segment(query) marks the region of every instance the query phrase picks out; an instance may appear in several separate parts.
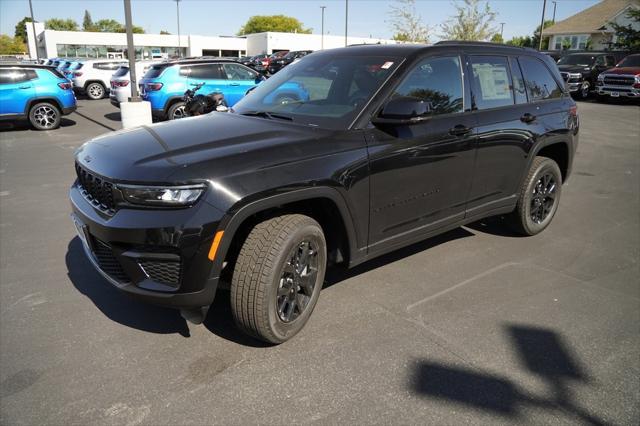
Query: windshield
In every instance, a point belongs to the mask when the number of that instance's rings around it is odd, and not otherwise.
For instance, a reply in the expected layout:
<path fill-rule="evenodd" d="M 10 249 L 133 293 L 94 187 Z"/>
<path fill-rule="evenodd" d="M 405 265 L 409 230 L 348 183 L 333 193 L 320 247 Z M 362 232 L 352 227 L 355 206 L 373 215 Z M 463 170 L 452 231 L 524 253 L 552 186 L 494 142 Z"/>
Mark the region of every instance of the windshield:
<path fill-rule="evenodd" d="M 233 107 L 233 113 L 253 115 L 267 112 L 275 117 L 284 117 L 293 121 L 309 125 L 333 129 L 346 129 L 372 96 L 401 62 L 401 58 L 384 56 L 341 56 L 321 54 L 307 56 L 295 63 L 286 67 L 281 71 L 258 86 Z"/>
<path fill-rule="evenodd" d="M 630 55 L 623 59 L 617 66 L 620 67 L 640 67 L 640 55 Z"/>
<path fill-rule="evenodd" d="M 591 55 L 568 55 L 563 57 L 558 61 L 558 65 L 567 65 L 588 66 L 592 65 L 595 59 L 595 57 Z"/>

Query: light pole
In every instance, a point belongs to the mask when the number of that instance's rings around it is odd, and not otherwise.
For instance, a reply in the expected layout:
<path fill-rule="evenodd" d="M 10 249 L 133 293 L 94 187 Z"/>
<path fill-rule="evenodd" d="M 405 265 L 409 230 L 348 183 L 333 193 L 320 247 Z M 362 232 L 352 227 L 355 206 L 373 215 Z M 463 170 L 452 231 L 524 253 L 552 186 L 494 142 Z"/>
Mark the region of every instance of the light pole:
<path fill-rule="evenodd" d="M 541 22 L 540 26 L 539 39 L 539 43 L 538 50 L 540 51 L 542 47 L 543 32 L 544 26 L 544 22 L 546 6 L 546 0 L 543 0 L 543 6 Z"/>
<path fill-rule="evenodd" d="M 324 15 L 326 7 L 327 6 L 320 6 L 321 10 L 321 14 L 322 18 L 321 19 L 321 50 L 325 49 L 324 48 Z"/>
<path fill-rule="evenodd" d="M 135 48 L 133 40 L 131 8 L 131 0 L 124 0 L 125 16 L 125 22 L 127 45 L 129 68 L 131 84 L 131 96 L 130 100 L 133 102 L 140 102 L 141 100 L 138 94 L 137 82 L 135 68 Z"/>
<path fill-rule="evenodd" d="M 179 4 L 181 0 L 173 0 L 176 2 L 177 18 L 178 39 L 178 55 L 181 59 L 182 55 L 181 46 L 180 25 L 179 5 Z"/>
<path fill-rule="evenodd" d="M 501 22 L 500 25 L 501 25 L 501 29 L 500 34 L 502 40 L 503 37 L 503 32 L 505 23 L 503 22 Z"/>
<path fill-rule="evenodd" d="M 345 48 L 348 44 L 347 42 L 348 26 L 348 0 L 345 0 Z"/>
<path fill-rule="evenodd" d="M 558 1 L 552 1 L 554 6 L 553 9 L 553 15 L 552 22 L 555 23 L 556 10 L 557 2 Z"/>
<path fill-rule="evenodd" d="M 29 0 L 30 12 L 31 16 L 31 20 L 33 33 L 35 50 L 36 55 L 36 59 L 39 61 L 38 42 L 35 27 L 35 23 L 32 5 L 32 1 L 30 0 Z"/>

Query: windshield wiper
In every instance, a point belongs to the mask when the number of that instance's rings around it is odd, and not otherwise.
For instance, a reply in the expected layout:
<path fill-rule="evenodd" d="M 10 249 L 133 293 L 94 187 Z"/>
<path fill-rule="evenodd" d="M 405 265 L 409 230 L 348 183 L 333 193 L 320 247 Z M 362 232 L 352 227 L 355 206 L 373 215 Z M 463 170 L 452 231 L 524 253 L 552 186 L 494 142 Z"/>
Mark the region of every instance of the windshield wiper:
<path fill-rule="evenodd" d="M 240 113 L 240 115 L 249 116 L 253 116 L 271 119 L 280 119 L 284 120 L 293 121 L 293 118 L 285 115 L 275 114 L 271 112 L 267 111 L 250 111 L 246 112 Z"/>

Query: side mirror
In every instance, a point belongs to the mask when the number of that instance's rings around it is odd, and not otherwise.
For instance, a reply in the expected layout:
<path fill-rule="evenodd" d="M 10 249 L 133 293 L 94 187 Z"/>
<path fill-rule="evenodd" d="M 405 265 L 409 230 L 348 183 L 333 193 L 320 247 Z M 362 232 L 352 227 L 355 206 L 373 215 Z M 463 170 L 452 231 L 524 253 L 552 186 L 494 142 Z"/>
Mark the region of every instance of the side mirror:
<path fill-rule="evenodd" d="M 418 98 L 406 96 L 407 97 L 397 97 L 390 100 L 386 103 L 378 116 L 371 121 L 375 124 L 414 124 L 428 119 L 432 110 L 431 103 Z"/>
<path fill-rule="evenodd" d="M 228 111 L 228 107 L 223 105 L 219 105 L 216 107 L 216 111 L 219 112 L 226 112 Z"/>

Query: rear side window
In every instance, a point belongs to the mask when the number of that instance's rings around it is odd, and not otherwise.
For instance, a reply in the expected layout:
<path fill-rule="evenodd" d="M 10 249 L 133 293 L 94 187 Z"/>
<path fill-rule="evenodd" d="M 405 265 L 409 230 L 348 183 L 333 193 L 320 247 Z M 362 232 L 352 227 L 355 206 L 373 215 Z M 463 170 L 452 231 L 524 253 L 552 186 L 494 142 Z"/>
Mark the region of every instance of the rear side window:
<path fill-rule="evenodd" d="M 113 75 L 113 77 L 121 77 L 126 75 L 129 71 L 129 67 L 125 66 L 120 66 Z"/>
<path fill-rule="evenodd" d="M 149 68 L 147 72 L 144 74 L 144 78 L 156 78 L 160 76 L 166 67 L 167 66 L 157 65 L 150 68 Z M 182 76 L 182 71 L 181 74 Z"/>
<path fill-rule="evenodd" d="M 481 110 L 505 106 L 514 105 L 514 100 L 511 85 L 508 61 L 506 57 L 492 56 L 471 56 L 470 58 L 472 67 L 474 84 L 474 97 L 477 108 Z"/>
<path fill-rule="evenodd" d="M 432 115 L 463 112 L 463 92 L 462 77 L 459 56 L 437 57 L 424 59 L 412 70 L 394 92 L 392 97 L 414 97 L 429 103 Z"/>
<path fill-rule="evenodd" d="M 122 64 L 123 63 L 105 62 L 103 63 L 95 63 L 93 64 L 93 68 L 101 70 L 114 70 L 121 66 Z"/>
<path fill-rule="evenodd" d="M 194 79 L 213 80 L 217 80 L 226 79 L 226 76 L 224 76 L 218 64 L 203 64 L 201 65 L 194 65 L 190 67 L 191 69 L 188 75 L 189 77 Z"/>
<path fill-rule="evenodd" d="M 522 56 L 519 60 L 525 81 L 530 101 L 537 101 L 561 97 L 563 92 L 549 70 L 543 62 L 536 58 Z"/>
<path fill-rule="evenodd" d="M 64 79 L 66 78 L 61 72 L 54 68 L 49 68 L 51 69 L 47 69 L 47 71 L 51 72 L 56 78 Z"/>
<path fill-rule="evenodd" d="M 255 80 L 259 74 L 245 67 L 238 64 L 222 64 L 223 68 L 226 73 L 227 78 L 231 80 Z"/>
<path fill-rule="evenodd" d="M 32 80 L 37 78 L 37 75 L 35 71 L 30 69 L 5 69 L 0 71 L 0 84 L 13 84 L 27 81 Z"/>

